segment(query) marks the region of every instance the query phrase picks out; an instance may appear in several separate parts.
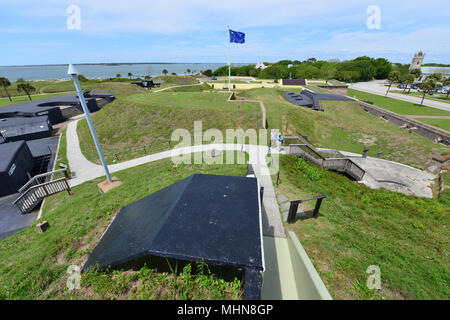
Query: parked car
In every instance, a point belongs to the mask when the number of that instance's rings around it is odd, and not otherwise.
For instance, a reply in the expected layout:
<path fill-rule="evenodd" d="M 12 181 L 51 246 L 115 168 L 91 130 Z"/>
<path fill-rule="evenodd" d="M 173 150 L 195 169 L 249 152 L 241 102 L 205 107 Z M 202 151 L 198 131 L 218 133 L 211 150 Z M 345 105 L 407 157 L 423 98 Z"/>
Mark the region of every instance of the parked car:
<path fill-rule="evenodd" d="M 405 84 L 401 83 L 397 85 L 397 88 L 402 89 L 404 89 L 408 86 Z"/>
<path fill-rule="evenodd" d="M 435 93 L 443 94 L 447 94 L 448 91 L 450 87 L 446 86 L 448 87 L 440 87 L 435 90 L 437 92 Z"/>
<path fill-rule="evenodd" d="M 414 83 L 411 85 L 411 89 L 417 90 L 419 88 L 420 84 L 421 83 Z"/>

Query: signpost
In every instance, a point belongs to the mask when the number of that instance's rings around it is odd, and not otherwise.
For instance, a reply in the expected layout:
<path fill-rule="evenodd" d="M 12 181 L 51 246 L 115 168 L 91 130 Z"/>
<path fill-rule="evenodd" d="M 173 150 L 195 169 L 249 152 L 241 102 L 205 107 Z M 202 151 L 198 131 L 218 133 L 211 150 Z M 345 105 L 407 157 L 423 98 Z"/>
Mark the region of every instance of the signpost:
<path fill-rule="evenodd" d="M 73 81 L 75 85 L 78 96 L 90 130 L 93 139 L 98 153 L 105 172 L 108 183 L 112 183 L 109 171 L 105 161 L 103 153 L 99 142 L 97 136 L 95 129 L 93 125 L 90 117 L 90 113 L 85 100 L 78 78 L 78 72 L 72 64 L 70 64 L 68 70 L 68 74 L 71 75 Z"/>

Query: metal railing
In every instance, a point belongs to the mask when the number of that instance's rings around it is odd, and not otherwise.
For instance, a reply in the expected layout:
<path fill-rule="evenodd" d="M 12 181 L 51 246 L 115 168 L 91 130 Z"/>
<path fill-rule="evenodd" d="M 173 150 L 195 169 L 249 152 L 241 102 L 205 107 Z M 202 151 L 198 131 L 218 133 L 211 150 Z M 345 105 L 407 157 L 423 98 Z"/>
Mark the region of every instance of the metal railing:
<path fill-rule="evenodd" d="M 25 191 L 29 188 L 49 181 L 50 179 L 55 178 L 59 175 L 63 174 L 66 179 L 69 179 L 68 173 L 66 168 L 62 169 L 61 169 L 41 174 L 35 176 L 31 179 L 23 186 L 19 189 L 19 193 L 23 193 Z"/>
<path fill-rule="evenodd" d="M 326 198 L 326 195 L 323 195 L 319 196 L 303 200 L 300 200 L 290 201 L 290 206 L 287 221 L 289 223 L 293 223 L 295 222 L 299 204 L 310 201 L 316 200 L 316 204 L 313 212 L 312 217 L 317 218 L 318 218 L 321 205 L 322 201 Z"/>
<path fill-rule="evenodd" d="M 61 178 L 54 180 L 50 181 L 37 185 L 35 185 L 29 188 L 20 196 L 13 203 L 20 209 L 22 213 L 27 213 L 34 209 L 44 198 L 52 195 L 66 190 L 70 194 L 71 189 L 66 178 Z"/>
<path fill-rule="evenodd" d="M 293 154 L 301 157 L 322 167 L 332 170 L 340 172 L 344 172 L 357 181 L 361 181 L 365 173 L 366 172 L 349 158 L 325 158 L 314 149 L 306 144 L 290 144 L 289 147 L 289 154 Z"/>

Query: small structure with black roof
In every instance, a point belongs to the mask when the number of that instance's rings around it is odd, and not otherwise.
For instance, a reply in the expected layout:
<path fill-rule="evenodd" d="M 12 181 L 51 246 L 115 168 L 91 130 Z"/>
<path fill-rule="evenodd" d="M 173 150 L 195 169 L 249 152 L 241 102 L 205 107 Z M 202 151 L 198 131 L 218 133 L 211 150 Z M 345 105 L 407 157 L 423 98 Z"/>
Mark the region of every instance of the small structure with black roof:
<path fill-rule="evenodd" d="M 50 137 L 52 133 L 52 127 L 49 120 L 47 115 L 43 116 L 31 117 L 20 117 L 4 118 L 0 118 L 0 129 L 4 138 L 8 141 L 32 140 Z"/>
<path fill-rule="evenodd" d="M 306 85 L 306 80 L 304 79 L 282 79 L 282 85 L 298 86 L 302 86 Z"/>
<path fill-rule="evenodd" d="M 153 257 L 160 257 L 192 262 L 204 262 L 211 265 L 229 267 L 244 271 L 245 299 L 260 299 L 261 273 L 264 269 L 260 192 L 257 179 L 243 177 L 195 174 L 135 202 L 121 209 L 91 254 L 83 267 L 83 272 L 92 267 L 97 267 L 103 270 L 110 267 L 122 267 L 135 261 Z"/>
<path fill-rule="evenodd" d="M 18 192 L 18 191 L 28 180 L 32 175 L 34 164 L 34 159 L 25 141 L 18 141 L 0 144 L 0 197 Z"/>

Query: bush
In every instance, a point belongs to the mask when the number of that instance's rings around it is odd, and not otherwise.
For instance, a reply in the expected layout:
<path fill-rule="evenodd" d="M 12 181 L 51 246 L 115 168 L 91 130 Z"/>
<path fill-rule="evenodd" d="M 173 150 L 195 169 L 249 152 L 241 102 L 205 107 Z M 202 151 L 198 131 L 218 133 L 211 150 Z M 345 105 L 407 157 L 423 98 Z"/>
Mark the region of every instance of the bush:
<path fill-rule="evenodd" d="M 80 74 L 78 77 L 78 78 L 80 82 L 85 82 L 89 80 L 84 76 L 85 75 Z"/>
<path fill-rule="evenodd" d="M 309 163 L 305 160 L 301 158 L 298 158 L 296 164 L 297 169 L 301 171 L 303 175 L 312 181 L 318 181 L 322 176 L 321 172 L 314 165 Z"/>

